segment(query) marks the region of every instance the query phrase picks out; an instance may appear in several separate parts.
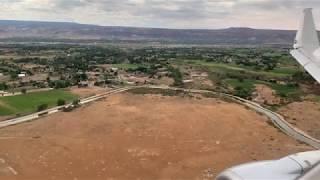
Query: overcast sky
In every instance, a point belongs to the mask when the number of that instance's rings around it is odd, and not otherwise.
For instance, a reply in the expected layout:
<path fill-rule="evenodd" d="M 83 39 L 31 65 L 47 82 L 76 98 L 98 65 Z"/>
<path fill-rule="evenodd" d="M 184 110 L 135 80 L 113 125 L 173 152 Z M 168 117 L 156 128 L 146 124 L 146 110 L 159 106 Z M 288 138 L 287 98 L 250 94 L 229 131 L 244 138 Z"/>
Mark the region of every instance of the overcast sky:
<path fill-rule="evenodd" d="M 61 21 L 76 22 L 80 23 L 113 26 L 128 26 L 151 27 L 174 28 L 194 28 L 192 29 L 203 28 L 212 29 L 230 27 L 245 27 L 262 28 L 285 29 L 296 29 L 298 20 L 300 17 L 302 9 L 306 7 L 313 7 L 317 22 L 320 24 L 320 0 L 0 0 L 0 19 L 21 20 Z"/>

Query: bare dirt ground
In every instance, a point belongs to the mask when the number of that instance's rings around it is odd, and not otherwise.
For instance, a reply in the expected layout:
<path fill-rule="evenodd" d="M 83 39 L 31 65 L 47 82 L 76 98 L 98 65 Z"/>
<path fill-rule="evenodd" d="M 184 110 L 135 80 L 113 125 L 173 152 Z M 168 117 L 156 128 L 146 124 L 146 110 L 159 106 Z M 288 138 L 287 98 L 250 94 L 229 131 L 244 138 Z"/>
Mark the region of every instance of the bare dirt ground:
<path fill-rule="evenodd" d="M 310 150 L 307 146 L 298 143 L 269 125 L 264 117 L 237 104 L 225 102 L 215 99 L 172 97 L 165 97 L 158 95 L 142 95 L 120 94 L 78 109 L 69 113 L 59 113 L 36 121 L 7 128 L 0 130 L 0 157 L 5 163 L 4 173 L 0 174 L 0 179 L 80 179 L 147 179 L 211 179 L 224 169 L 237 164 L 252 161 L 278 158 L 296 152 Z"/>
<path fill-rule="evenodd" d="M 83 98 L 96 95 L 97 94 L 103 93 L 107 91 L 107 89 L 95 86 L 91 86 L 93 87 L 89 87 L 83 88 L 73 87 L 68 90 L 72 91 L 70 92 L 77 95 L 81 98 Z"/>
<path fill-rule="evenodd" d="M 164 85 L 168 85 L 168 86 L 173 84 L 174 82 L 175 81 L 171 78 L 167 77 L 163 77 L 159 79 L 154 79 L 150 82 L 153 82 L 155 84 Z"/>
<path fill-rule="evenodd" d="M 254 96 L 254 101 L 260 104 L 275 105 L 280 104 L 281 100 L 280 97 L 277 96 L 275 91 L 268 86 L 260 84 L 258 85 L 256 85 Z"/>
<path fill-rule="evenodd" d="M 308 133 L 310 135 L 316 138 L 320 139 L 320 118 L 319 120 L 320 114 L 320 103 L 308 101 L 304 101 L 302 102 L 298 102 L 292 103 L 280 109 L 279 108 L 279 113 L 283 115 L 287 121 Z"/>
<path fill-rule="evenodd" d="M 14 118 L 14 116 L 0 116 L 0 122 L 3 121 L 7 120 L 11 118 Z"/>

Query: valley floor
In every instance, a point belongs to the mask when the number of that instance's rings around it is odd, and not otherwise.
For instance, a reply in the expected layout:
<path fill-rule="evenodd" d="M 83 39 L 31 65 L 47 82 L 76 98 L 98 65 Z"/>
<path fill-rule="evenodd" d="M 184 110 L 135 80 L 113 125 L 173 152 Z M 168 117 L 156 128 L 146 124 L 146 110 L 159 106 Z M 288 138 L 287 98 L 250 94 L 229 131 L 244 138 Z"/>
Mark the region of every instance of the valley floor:
<path fill-rule="evenodd" d="M 224 169 L 242 163 L 253 161 L 279 158 L 295 152 L 310 150 L 310 147 L 299 143 L 287 136 L 268 124 L 266 118 L 237 104 L 222 101 L 214 98 L 186 97 L 168 97 L 157 95 L 135 95 L 127 93 L 116 95 L 68 113 L 58 113 L 40 120 L 3 129 L 0 129 L 0 160 L 0 178 L 5 177 L 9 179 L 110 179 L 211 179 Z"/>

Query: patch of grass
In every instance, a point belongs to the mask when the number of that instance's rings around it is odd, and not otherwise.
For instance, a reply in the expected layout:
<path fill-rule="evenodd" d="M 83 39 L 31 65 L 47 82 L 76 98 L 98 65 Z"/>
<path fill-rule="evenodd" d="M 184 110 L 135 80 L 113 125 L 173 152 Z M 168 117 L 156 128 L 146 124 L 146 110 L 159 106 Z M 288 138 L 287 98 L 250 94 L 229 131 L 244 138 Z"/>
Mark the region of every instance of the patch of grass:
<path fill-rule="evenodd" d="M 273 83 L 265 82 L 263 82 L 261 80 L 260 84 L 264 84 L 270 87 L 274 90 L 275 90 L 278 95 L 285 98 L 294 99 L 298 100 L 301 95 L 303 94 L 299 87 L 298 86 L 290 85 L 285 85 Z"/>
<path fill-rule="evenodd" d="M 15 111 L 10 108 L 6 107 L 5 107 L 2 105 L 0 105 L 0 116 L 5 116 L 9 115 L 14 114 Z"/>
<path fill-rule="evenodd" d="M 320 96 L 315 96 L 314 99 L 315 102 L 320 102 Z"/>
<path fill-rule="evenodd" d="M 300 71 L 299 69 L 292 67 L 279 67 L 281 68 L 277 68 L 271 71 L 271 72 L 276 73 L 283 74 L 292 75 Z"/>
<path fill-rule="evenodd" d="M 250 92 L 254 91 L 255 85 L 259 84 L 263 84 L 268 86 L 274 90 L 276 91 L 277 95 L 278 95 L 289 100 L 299 101 L 300 98 L 303 94 L 299 87 L 294 85 L 285 85 L 274 83 L 256 80 L 244 79 L 246 80 L 241 81 L 237 79 L 226 79 L 224 82 L 234 88 L 240 88 L 249 92 Z"/>
<path fill-rule="evenodd" d="M 230 85 L 234 88 L 236 87 L 240 87 L 244 89 L 253 90 L 255 86 L 256 82 L 257 81 L 253 80 L 246 79 L 242 81 L 241 81 L 237 79 L 228 79 L 224 81 L 226 82 L 226 83 Z"/>
<path fill-rule="evenodd" d="M 275 84 L 273 83 L 269 85 L 273 88 L 271 89 L 273 89 L 279 94 L 286 94 L 295 93 L 299 91 L 299 88 L 295 86 L 285 85 Z"/>
<path fill-rule="evenodd" d="M 258 84 L 263 84 L 268 86 L 277 92 L 277 94 L 287 94 L 296 93 L 300 92 L 300 91 L 298 86 L 288 85 L 284 85 L 273 83 L 262 81 L 253 80 L 247 79 L 240 81 L 237 79 L 228 79 L 224 81 L 233 87 L 240 87 L 242 88 L 251 90 L 254 89 L 255 85 Z"/>
<path fill-rule="evenodd" d="M 5 115 L 22 114 L 34 112 L 36 111 L 38 106 L 42 104 L 46 104 L 49 106 L 47 107 L 52 107 L 56 106 L 58 100 L 61 99 L 65 100 L 66 102 L 70 102 L 75 99 L 77 99 L 77 96 L 70 93 L 70 92 L 63 90 L 50 90 L 52 91 L 40 92 L 30 93 L 23 95 L 14 96 L 8 97 L 0 97 L 0 115 Z"/>
<path fill-rule="evenodd" d="M 257 70 L 250 66 L 239 65 L 232 63 L 226 64 L 228 63 L 223 63 L 209 62 L 198 60 L 181 60 L 176 64 L 183 65 L 181 64 L 186 64 L 191 65 L 197 67 L 206 67 L 209 71 L 213 72 L 228 73 L 235 73 L 244 72 L 249 75 L 256 76 L 265 76 L 269 78 L 283 78 L 291 76 L 295 73 L 299 71 L 300 70 L 293 67 L 278 67 L 273 70 L 269 71 L 261 70 Z"/>

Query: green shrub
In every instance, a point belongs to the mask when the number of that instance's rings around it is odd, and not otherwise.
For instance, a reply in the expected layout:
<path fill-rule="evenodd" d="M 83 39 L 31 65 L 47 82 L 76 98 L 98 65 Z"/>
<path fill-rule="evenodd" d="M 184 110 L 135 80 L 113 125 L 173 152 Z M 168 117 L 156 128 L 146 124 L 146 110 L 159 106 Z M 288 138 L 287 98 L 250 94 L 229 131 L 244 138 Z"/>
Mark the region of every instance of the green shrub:
<path fill-rule="evenodd" d="M 24 94 L 28 93 L 27 92 L 27 90 L 25 89 L 21 89 L 21 93 Z"/>
<path fill-rule="evenodd" d="M 62 106 L 66 104 L 66 101 L 62 99 L 58 99 L 57 104 L 57 106 Z"/>
<path fill-rule="evenodd" d="M 73 101 L 72 104 L 73 106 L 78 107 L 80 105 L 80 101 L 81 100 L 77 99 Z"/>
<path fill-rule="evenodd" d="M 174 79 L 174 83 L 173 86 L 175 86 L 179 87 L 183 86 L 184 82 L 183 84 L 183 76 L 181 72 L 178 68 L 175 68 L 171 66 L 168 68 L 171 73 L 171 77 Z"/>
<path fill-rule="evenodd" d="M 235 88 L 235 90 L 234 95 L 242 98 L 249 99 L 250 99 L 252 93 L 253 92 L 248 89 L 247 89 L 239 86 Z"/>
<path fill-rule="evenodd" d="M 48 104 L 42 104 L 38 106 L 37 109 L 38 112 L 46 110 L 48 108 Z"/>

